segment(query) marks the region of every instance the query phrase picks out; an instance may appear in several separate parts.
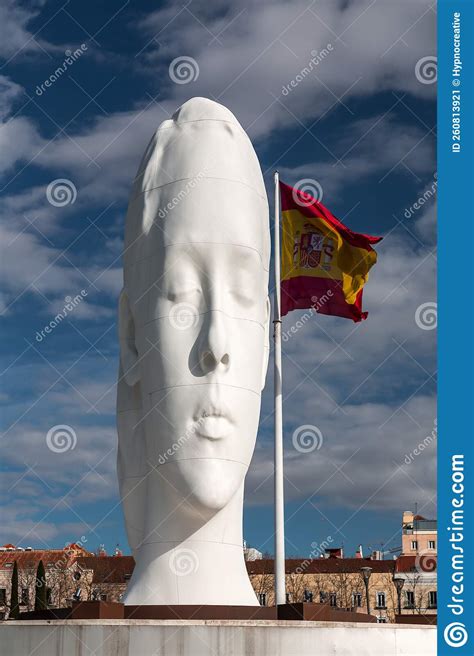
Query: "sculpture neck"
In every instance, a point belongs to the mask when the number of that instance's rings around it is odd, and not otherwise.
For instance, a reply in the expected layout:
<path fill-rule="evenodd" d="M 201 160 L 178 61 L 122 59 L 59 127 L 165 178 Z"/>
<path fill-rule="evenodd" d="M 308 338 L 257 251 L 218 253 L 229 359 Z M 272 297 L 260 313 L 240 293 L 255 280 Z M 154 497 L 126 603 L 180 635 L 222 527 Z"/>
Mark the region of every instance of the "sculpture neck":
<path fill-rule="evenodd" d="M 136 566 L 124 600 L 127 605 L 141 604 L 172 605 L 176 604 L 241 605 L 257 605 L 257 600 L 247 574 L 243 551 L 242 525 L 243 505 L 243 484 L 225 507 L 217 511 L 201 508 L 189 499 L 177 504 L 171 486 L 164 487 L 160 472 L 151 472 L 148 481 L 148 495 L 147 530 L 142 544 L 135 552 Z M 152 587 L 148 585 L 150 581 L 158 582 Z"/>

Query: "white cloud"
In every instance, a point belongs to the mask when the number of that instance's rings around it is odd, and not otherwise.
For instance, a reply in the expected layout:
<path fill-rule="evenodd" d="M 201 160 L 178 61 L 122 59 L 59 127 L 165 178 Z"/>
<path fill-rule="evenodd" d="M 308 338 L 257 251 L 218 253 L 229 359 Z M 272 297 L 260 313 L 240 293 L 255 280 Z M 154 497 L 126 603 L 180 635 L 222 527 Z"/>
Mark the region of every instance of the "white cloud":
<path fill-rule="evenodd" d="M 10 113 L 11 108 L 15 101 L 22 92 L 22 87 L 14 82 L 4 75 L 0 75 L 0 118 L 2 119 Z"/>
<path fill-rule="evenodd" d="M 0 57 L 5 58 L 8 62 L 16 57 L 38 53 L 52 52 L 58 49 L 62 50 L 62 47 L 51 44 L 41 36 L 41 26 L 34 31 L 30 28 L 30 24 L 40 13 L 45 0 L 34 0 L 27 5 L 11 0 L 3 0 L 0 6 Z"/>
<path fill-rule="evenodd" d="M 6 76 L 0 75 L 0 118 L 2 122 L 0 133 L 0 147 L 2 154 L 0 166 L 0 173 L 3 177 L 7 173 L 18 163 L 33 157 L 33 152 L 38 148 L 41 141 L 36 128 L 31 120 L 27 117 L 15 114 L 11 115 L 14 107 L 18 102 L 23 93 L 23 88 Z M 1 185 L 4 191 L 4 184 Z"/>
<path fill-rule="evenodd" d="M 303 164 L 296 167 L 279 167 L 282 179 L 293 184 L 302 179 L 317 179 L 321 186 L 324 194 L 322 201 L 328 204 L 341 196 L 349 184 L 357 182 L 362 184 L 368 177 L 377 175 L 378 180 L 383 182 L 393 170 L 400 171 L 417 179 L 419 175 L 424 176 L 434 170 L 436 158 L 434 139 L 427 129 L 420 126 L 407 125 L 389 114 L 351 121 L 350 131 L 344 131 L 330 153 L 325 152 L 322 159 Z"/>
<path fill-rule="evenodd" d="M 408 402 L 403 411 L 395 412 L 393 406 L 385 403 L 370 403 L 344 406 L 345 414 L 333 414 L 331 405 L 310 383 L 299 392 L 304 397 L 298 400 L 298 416 L 291 412 L 291 403 L 287 408 L 288 429 L 285 433 L 285 458 L 286 498 L 288 502 L 299 501 L 303 503 L 311 497 L 315 504 L 325 508 L 337 506 L 352 510 L 400 510 L 401 506 L 412 507 L 415 502 L 433 504 L 436 491 L 436 439 L 431 439 L 436 413 L 436 402 L 434 397 L 419 395 Z M 261 446 L 256 452 L 248 479 L 246 495 L 249 504 L 271 503 L 273 494 L 272 449 Z M 300 453 L 292 445 L 292 432 L 304 424 L 317 426 L 322 431 L 323 441 L 321 448 L 307 453 Z M 312 399 L 308 391 L 313 391 Z"/>
<path fill-rule="evenodd" d="M 28 290 L 35 292 L 34 288 L 42 292 L 59 294 L 67 291 L 71 292 L 82 289 L 84 282 L 80 274 L 60 260 L 61 251 L 41 242 L 41 238 L 29 232 L 11 231 L 4 225 L 1 229 L 1 236 L 2 242 L 5 246 L 2 261 L 1 272 L 3 287 L 16 297 Z"/>
<path fill-rule="evenodd" d="M 21 6 L 13 0 L 5 0 L 0 6 L 0 56 L 6 58 L 22 51 L 38 50 L 39 48 L 27 26 L 30 21 L 38 14 L 38 10 L 32 10 Z"/>
<path fill-rule="evenodd" d="M 110 502 L 112 507 L 117 499 L 117 484 L 115 471 L 116 451 L 116 438 L 114 429 L 104 427 L 99 424 L 86 426 L 71 422 L 71 427 L 75 432 L 77 440 L 74 447 L 60 452 L 55 452 L 48 447 L 46 436 L 51 426 L 45 422 L 43 431 L 26 424 L 2 438 L 2 461 L 11 470 L 2 477 L 2 506 L 6 511 L 2 516 L 2 534 L 5 540 L 18 539 L 23 545 L 40 540 L 53 540 L 59 533 L 69 529 L 73 537 L 83 534 L 91 524 L 89 515 L 84 509 L 85 505 L 101 501 Z M 56 513 L 65 513 L 75 522 L 58 526 L 52 521 Z M 50 422 L 56 423 L 57 417 L 50 416 Z M 12 497 L 15 501 L 8 512 Z"/>
<path fill-rule="evenodd" d="M 360 0 L 347 3 L 337 3 L 330 0 L 314 3 L 299 0 L 295 2 L 225 3 L 212 8 L 204 2 L 198 2 L 178 13 L 171 7 L 158 10 L 144 19 L 139 27 L 151 40 L 154 36 L 161 46 L 155 50 L 149 49 L 145 51 L 151 74 L 156 75 L 157 71 L 167 74 L 167 66 L 173 57 L 183 55 L 195 57 L 200 70 L 198 80 L 187 85 L 169 85 L 169 92 L 178 104 L 191 95 L 203 95 L 216 98 L 231 108 L 254 136 L 263 136 L 271 130 L 321 115 L 344 93 L 344 100 L 388 89 L 411 93 L 423 97 L 434 97 L 434 86 L 420 84 L 414 74 L 415 64 L 421 57 L 435 54 L 435 9 L 429 1 L 392 3 L 387 0 L 375 2 Z M 309 64 L 313 51 L 319 52 L 329 43 L 335 49 L 315 67 L 313 75 L 308 75 L 285 97 L 281 89 L 295 79 Z"/>
<path fill-rule="evenodd" d="M 78 205 L 124 199 L 144 148 L 157 125 L 174 111 L 178 105 L 194 95 L 205 95 L 221 101 L 229 107 L 253 136 L 262 139 L 278 128 L 295 127 L 300 122 L 321 117 L 353 83 L 342 101 L 387 89 L 403 91 L 422 96 L 433 94 L 434 86 L 419 84 L 413 72 L 418 58 L 433 51 L 435 15 L 428 2 L 403 3 L 403 7 L 385 1 L 373 2 L 351 2 L 345 7 L 329 1 L 310 5 L 305 2 L 283 3 L 233 4 L 231 8 L 223 2 L 219 11 L 200 2 L 177 13 L 174 6 L 154 12 L 140 23 L 139 28 L 144 33 L 144 40 L 159 32 L 160 51 L 146 50 L 151 74 L 158 75 L 167 88 L 164 100 L 147 99 L 131 110 L 97 118 L 87 129 L 50 141 L 40 137 L 29 119 L 18 124 L 14 118 L 5 136 L 10 146 L 4 148 L 5 171 L 15 163 L 33 161 L 35 165 L 61 171 L 66 178 L 69 174 L 78 188 Z M 188 85 L 174 85 L 168 77 L 168 59 L 180 54 L 192 55 L 199 62 L 200 74 L 196 81 Z M 309 76 L 285 98 L 280 90 L 307 65 L 313 49 L 319 50 L 332 40 L 335 50 L 314 69 L 319 79 Z M 413 135 L 403 133 L 400 127 L 398 145 L 393 141 L 394 153 L 405 154 L 404 145 Z M 206 16 L 208 32 L 192 14 Z M 326 137 L 314 132 L 324 142 Z M 334 34 L 341 34 L 341 42 Z"/>

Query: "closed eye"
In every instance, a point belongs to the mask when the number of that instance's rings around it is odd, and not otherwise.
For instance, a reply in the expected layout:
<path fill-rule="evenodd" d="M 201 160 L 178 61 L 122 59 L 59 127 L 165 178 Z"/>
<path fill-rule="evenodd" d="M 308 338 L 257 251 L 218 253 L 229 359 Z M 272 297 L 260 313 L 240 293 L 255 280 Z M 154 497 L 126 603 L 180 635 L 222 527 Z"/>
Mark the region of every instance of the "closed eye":
<path fill-rule="evenodd" d="M 233 289 L 229 290 L 230 295 L 238 302 L 244 305 L 250 305 L 254 303 L 256 299 L 254 294 L 249 290 L 242 289 Z"/>
<path fill-rule="evenodd" d="M 168 300 L 172 302 L 177 302 L 185 298 L 200 296 L 202 293 L 202 289 L 195 287 L 190 287 L 188 288 L 184 288 L 180 289 L 170 290 L 167 295 Z"/>

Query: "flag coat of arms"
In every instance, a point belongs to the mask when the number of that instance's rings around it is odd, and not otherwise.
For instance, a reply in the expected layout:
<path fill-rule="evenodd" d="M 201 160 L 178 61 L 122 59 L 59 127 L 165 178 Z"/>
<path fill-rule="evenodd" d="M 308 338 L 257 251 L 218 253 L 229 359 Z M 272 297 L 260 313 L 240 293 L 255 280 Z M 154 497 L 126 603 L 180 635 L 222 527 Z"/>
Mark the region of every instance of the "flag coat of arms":
<path fill-rule="evenodd" d="M 383 238 L 354 232 L 349 229 L 318 201 L 307 194 L 280 182 L 282 223 L 281 284 L 281 317 L 292 310 L 312 308 L 322 314 L 349 318 L 356 322 L 366 319 L 368 313 L 362 311 L 362 290 L 368 279 L 370 269 L 376 263 L 377 255 L 372 246 Z"/>

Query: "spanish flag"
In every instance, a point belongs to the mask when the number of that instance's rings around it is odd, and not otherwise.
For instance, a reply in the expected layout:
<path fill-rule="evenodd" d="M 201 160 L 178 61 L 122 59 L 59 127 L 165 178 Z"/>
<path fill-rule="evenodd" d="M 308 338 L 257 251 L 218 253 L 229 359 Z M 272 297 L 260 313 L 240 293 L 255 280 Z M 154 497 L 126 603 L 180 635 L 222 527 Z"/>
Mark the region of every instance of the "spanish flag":
<path fill-rule="evenodd" d="M 372 246 L 383 238 L 353 232 L 343 224 L 322 204 L 307 194 L 280 182 L 282 222 L 281 291 L 281 316 L 286 315 L 290 310 L 313 308 L 317 313 L 348 318 L 357 323 L 366 318 L 368 313 L 362 311 L 362 289 L 368 279 L 369 271 L 378 258 Z"/>

